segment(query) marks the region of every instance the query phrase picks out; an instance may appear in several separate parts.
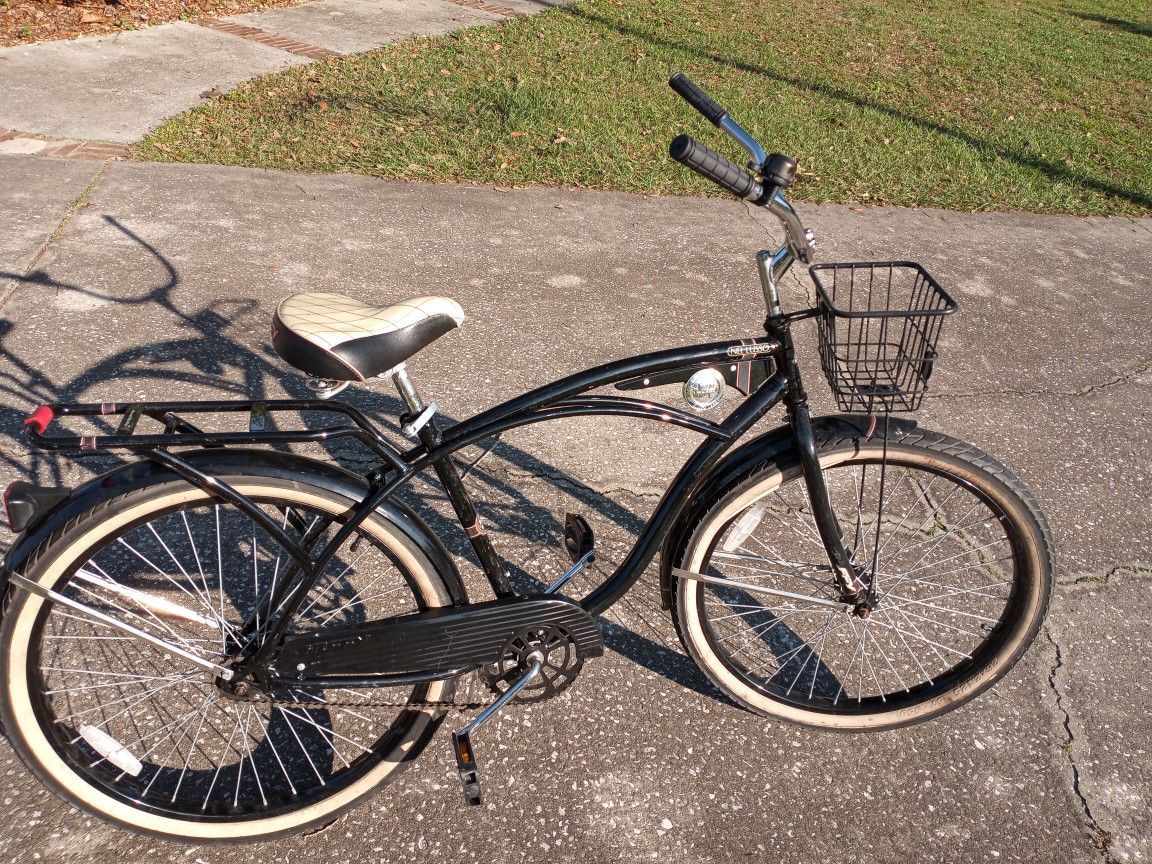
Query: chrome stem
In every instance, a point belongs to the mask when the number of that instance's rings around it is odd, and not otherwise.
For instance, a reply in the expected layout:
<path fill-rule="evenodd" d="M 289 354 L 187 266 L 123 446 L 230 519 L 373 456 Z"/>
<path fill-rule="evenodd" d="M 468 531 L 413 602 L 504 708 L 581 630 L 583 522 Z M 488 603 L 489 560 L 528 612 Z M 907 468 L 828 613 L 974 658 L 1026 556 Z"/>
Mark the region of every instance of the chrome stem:
<path fill-rule="evenodd" d="M 769 316 L 774 316 L 782 314 L 782 310 L 777 284 L 790 267 L 795 259 L 795 254 L 791 244 L 786 243 L 774 252 L 763 250 L 757 253 L 757 266 Z"/>
<path fill-rule="evenodd" d="M 778 218 L 784 226 L 786 234 L 786 244 L 793 248 L 796 256 L 804 263 L 811 263 L 811 249 L 809 232 L 807 232 L 794 208 L 781 191 L 777 190 L 772 200 L 766 205 L 766 209 Z"/>

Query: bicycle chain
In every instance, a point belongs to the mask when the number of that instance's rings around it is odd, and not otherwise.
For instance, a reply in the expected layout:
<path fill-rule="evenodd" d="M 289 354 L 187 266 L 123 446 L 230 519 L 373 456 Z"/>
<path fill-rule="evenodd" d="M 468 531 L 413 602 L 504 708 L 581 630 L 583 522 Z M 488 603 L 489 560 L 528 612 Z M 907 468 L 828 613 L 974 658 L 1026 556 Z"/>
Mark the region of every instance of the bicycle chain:
<path fill-rule="evenodd" d="M 375 700 L 369 701 L 359 700 L 355 701 L 331 700 L 307 702 L 295 700 L 267 698 L 258 700 L 264 704 L 312 709 L 331 707 L 385 707 L 408 708 L 444 708 L 461 712 L 476 710 L 487 706 L 489 701 L 460 702 L 454 699 L 427 700 L 383 701 Z"/>
<path fill-rule="evenodd" d="M 444 708 L 461 712 L 476 710 L 487 706 L 490 702 L 471 702 L 461 703 L 454 700 L 411 700 L 403 702 L 357 701 L 302 702 L 286 700 L 259 700 L 263 704 L 267 704 L 279 707 L 293 707 L 313 710 L 331 707 L 366 708 L 379 707 L 414 708 Z"/>

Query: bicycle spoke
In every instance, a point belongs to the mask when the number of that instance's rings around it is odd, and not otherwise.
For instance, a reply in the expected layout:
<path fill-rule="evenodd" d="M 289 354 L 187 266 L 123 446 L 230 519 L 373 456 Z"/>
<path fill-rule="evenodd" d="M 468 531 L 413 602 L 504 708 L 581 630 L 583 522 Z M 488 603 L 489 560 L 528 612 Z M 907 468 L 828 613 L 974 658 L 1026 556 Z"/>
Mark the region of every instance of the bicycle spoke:
<path fill-rule="evenodd" d="M 235 736 L 236 728 L 234 727 L 231 732 L 227 741 L 220 752 L 220 756 L 215 760 L 218 764 L 213 776 L 212 780 L 205 794 L 201 807 L 201 811 L 207 811 L 211 798 L 212 793 L 226 764 L 225 755 L 229 753 L 232 749 L 232 742 Z"/>
<path fill-rule="evenodd" d="M 738 631 L 723 639 L 719 640 L 721 644 L 739 636 L 745 637 L 738 646 L 753 638 L 757 638 L 762 636 L 795 615 L 806 613 L 814 610 L 806 610 L 776 607 L 772 609 L 761 606 L 761 610 L 767 612 L 772 615 L 772 620 L 766 623 L 767 630 L 757 630 L 758 625 L 750 628 L 750 632 Z M 775 611 L 784 611 L 783 615 L 777 615 Z"/>
<path fill-rule="evenodd" d="M 322 736 L 327 739 L 332 750 L 344 763 L 346 767 L 350 767 L 351 763 L 346 758 L 334 745 L 337 738 L 349 744 L 365 753 L 371 753 L 371 749 L 345 735 L 336 732 L 327 728 L 305 716 L 298 714 L 291 710 L 280 707 L 281 712 L 290 714 L 307 723 L 319 731 Z"/>
<path fill-rule="evenodd" d="M 1006 582 L 999 582 L 968 589 L 957 589 L 930 597 L 925 600 L 918 600 L 907 598 L 897 598 L 900 602 L 887 604 L 886 608 L 897 609 L 909 603 L 918 603 L 922 605 L 932 605 L 928 601 L 975 594 L 983 596 L 982 592 L 998 585 L 1009 584 Z M 937 607 L 952 614 L 976 617 L 975 613 L 965 613 L 961 611 L 949 609 L 945 607 Z"/>
<path fill-rule="evenodd" d="M 193 755 L 199 751 L 199 741 L 206 719 L 207 710 L 199 711 L 197 730 L 191 737 L 188 753 L 184 760 L 183 765 L 171 797 L 168 803 L 175 803 L 179 795 L 180 789 L 190 767 Z M 206 696 L 204 710 L 210 704 L 211 696 Z M 147 788 L 143 795 L 149 794 Z M 161 776 L 158 771 L 156 777 Z"/>
<path fill-rule="evenodd" d="M 910 634 L 915 638 L 931 646 L 936 649 L 941 649 L 957 655 L 966 659 L 972 659 L 970 654 L 950 646 L 935 641 L 923 636 L 915 625 L 909 624 L 914 628 L 915 632 Z M 875 615 L 870 620 L 874 621 L 876 626 L 887 629 L 894 630 L 899 630 L 895 625 L 886 623 L 877 620 Z"/>
<path fill-rule="evenodd" d="M 803 575 L 800 567 L 807 566 L 813 569 L 821 569 L 821 565 L 790 565 L 786 562 L 780 562 L 794 568 L 790 574 L 754 566 L 755 562 L 778 563 L 758 556 L 738 555 L 734 553 L 716 552 L 713 557 L 732 561 L 730 566 L 751 570 L 755 574 L 766 576 L 775 576 L 796 579 L 827 588 L 829 584 L 828 580 Z M 822 569 L 829 570 L 828 565 L 822 565 Z"/>
<path fill-rule="evenodd" d="M 268 802 L 255 760 L 252 753 L 249 740 L 250 734 L 249 730 L 253 712 L 252 706 L 248 704 L 242 738 L 249 763 L 260 794 L 261 803 L 266 807 Z M 239 804 L 240 772 L 238 772 L 236 797 L 234 806 Z"/>
<path fill-rule="evenodd" d="M 263 734 L 263 738 L 268 744 L 274 757 L 282 772 L 293 796 L 298 795 L 298 790 L 291 777 L 276 745 L 275 737 L 269 733 L 269 728 L 268 724 L 259 713 L 254 711 L 255 716 L 262 728 Z"/>
<path fill-rule="evenodd" d="M 105 719 L 103 725 L 121 716 L 159 692 L 182 683 L 194 680 L 194 675 L 188 676 L 167 681 L 141 693 L 133 693 L 117 699 L 102 699 L 96 706 L 70 714 L 55 718 L 55 722 L 60 723 L 68 722 L 79 716 L 96 711 L 104 711 L 113 706 L 126 702 L 132 702 L 117 713 Z M 104 685 L 124 687 L 123 683 Z M 47 690 L 44 695 L 49 695 Z"/>
<path fill-rule="evenodd" d="M 846 671 L 850 673 L 851 669 L 856 663 L 856 658 L 862 647 L 862 643 L 857 643 L 852 655 L 846 667 Z M 837 692 L 832 701 L 833 705 L 837 704 L 841 696 L 844 692 L 844 681 L 841 679 Z"/>
<path fill-rule="evenodd" d="M 954 624 L 949 623 L 940 619 L 927 616 L 906 608 L 901 609 L 902 614 L 914 620 L 919 620 L 978 640 L 982 637 L 982 633 L 967 630 Z"/>
<path fill-rule="evenodd" d="M 881 544 L 878 535 L 875 553 L 875 562 L 873 566 L 874 571 L 880 569 L 879 561 L 893 538 L 897 537 L 921 502 L 925 500 L 932 486 L 939 478 L 933 477 L 907 509 L 896 525 L 887 535 Z M 892 553 L 893 559 L 905 550 L 905 546 L 901 546 Z M 949 494 L 949 497 L 958 491 L 959 487 L 955 487 Z M 901 480 L 908 476 L 908 469 L 905 470 Z M 882 519 L 877 519 L 878 530 Z M 910 531 L 909 535 L 914 536 L 915 532 Z M 894 489 L 892 493 L 894 497 L 896 490 Z"/>
<path fill-rule="evenodd" d="M 286 725 L 321 786 L 327 785 L 327 782 L 315 764 L 308 749 L 301 740 L 298 733 L 292 723 L 289 714 L 283 708 L 278 706 L 277 709 L 284 718 Z"/>
<path fill-rule="evenodd" d="M 125 608 L 98 591 L 93 587 L 89 587 L 94 583 L 80 584 L 74 581 L 69 585 L 78 592 L 82 593 L 136 621 L 143 625 L 142 629 L 156 625 L 183 648 L 193 653 L 198 653 L 187 637 L 181 635 L 146 606 L 139 607 L 149 616 L 144 617 Z M 94 562 L 90 561 L 87 564 L 111 582 L 116 583 L 104 574 Z M 93 619 L 92 623 L 104 626 L 111 626 L 99 621 Z"/>

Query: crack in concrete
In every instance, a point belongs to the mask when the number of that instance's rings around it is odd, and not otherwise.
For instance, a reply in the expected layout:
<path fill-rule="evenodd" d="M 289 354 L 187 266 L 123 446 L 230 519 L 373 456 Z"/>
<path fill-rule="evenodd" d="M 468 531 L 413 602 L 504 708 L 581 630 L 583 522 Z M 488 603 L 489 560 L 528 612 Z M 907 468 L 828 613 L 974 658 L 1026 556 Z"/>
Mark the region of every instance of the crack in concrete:
<path fill-rule="evenodd" d="M 1064 390 L 1043 388 L 1014 390 L 1009 389 L 963 392 L 937 392 L 930 394 L 929 398 L 942 400 L 996 397 L 1045 397 L 1043 396 L 1077 398 L 1091 395 L 1120 385 L 1132 383 L 1137 377 L 1152 370 L 1152 360 L 1144 360 L 1124 372 L 1105 381 L 1072 390 Z"/>
<path fill-rule="evenodd" d="M 1064 706 L 1063 697 L 1057 685 L 1057 676 L 1063 665 L 1063 653 L 1061 647 L 1051 634 L 1050 629 L 1046 626 L 1043 631 L 1045 637 L 1055 650 L 1055 659 L 1048 677 L 1048 684 L 1054 696 L 1055 704 L 1062 717 L 1062 725 L 1066 737 L 1063 750 L 1072 771 L 1072 789 L 1078 800 L 1087 823 L 1091 840 L 1094 846 L 1098 851 L 1104 864 L 1117 864 L 1117 860 L 1111 853 L 1112 833 L 1101 827 L 1094 814 L 1082 786 L 1081 774 L 1073 750 L 1076 737 L 1071 724 L 1071 715 Z"/>
<path fill-rule="evenodd" d="M 8 301 L 18 288 L 20 283 L 14 282 L 6 288 L 0 288 L 0 310 L 4 307 Z"/>
<path fill-rule="evenodd" d="M 1070 579 L 1057 579 L 1057 585 L 1068 587 L 1088 585 L 1095 586 L 1107 586 L 1113 577 L 1125 572 L 1135 575 L 1152 575 L 1152 565 L 1137 563 L 1116 564 L 1104 571 L 1083 572 Z"/>
<path fill-rule="evenodd" d="M 93 190 L 107 172 L 110 160 L 101 164 L 97 172 L 81 191 L 69 204 L 55 227 L 35 251 L 30 262 L 21 274 L 26 277 L 33 272 L 48 250 L 62 235 L 67 228 L 74 214 L 87 204 Z M 15 281 L 8 289 L 0 294 L 0 310 L 3 308 L 20 287 L 20 281 Z"/>

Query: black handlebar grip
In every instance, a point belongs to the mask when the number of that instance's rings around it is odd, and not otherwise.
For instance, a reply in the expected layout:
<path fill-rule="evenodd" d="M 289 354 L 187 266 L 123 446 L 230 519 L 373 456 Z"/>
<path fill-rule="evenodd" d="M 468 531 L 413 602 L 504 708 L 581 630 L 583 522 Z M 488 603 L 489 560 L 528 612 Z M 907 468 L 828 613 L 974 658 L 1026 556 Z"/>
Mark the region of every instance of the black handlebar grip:
<path fill-rule="evenodd" d="M 678 71 L 669 79 L 669 85 L 684 99 L 701 114 L 712 123 L 718 126 L 729 113 L 717 103 L 683 73 Z"/>
<path fill-rule="evenodd" d="M 720 186 L 738 197 L 758 200 L 763 194 L 763 189 L 753 176 L 736 164 L 685 134 L 673 138 L 669 148 L 669 154 L 673 159 Z"/>

